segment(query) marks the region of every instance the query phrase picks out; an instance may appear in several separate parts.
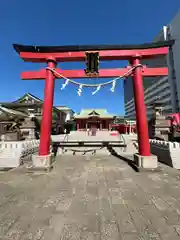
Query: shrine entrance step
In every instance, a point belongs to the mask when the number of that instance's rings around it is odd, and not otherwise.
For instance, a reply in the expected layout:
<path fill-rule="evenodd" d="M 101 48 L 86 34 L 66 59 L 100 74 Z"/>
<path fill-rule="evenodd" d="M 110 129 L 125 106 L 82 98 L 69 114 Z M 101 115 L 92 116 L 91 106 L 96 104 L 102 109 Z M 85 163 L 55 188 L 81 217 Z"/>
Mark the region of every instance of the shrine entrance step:
<path fill-rule="evenodd" d="M 118 146 L 121 147 L 126 147 L 126 144 L 122 141 L 69 141 L 65 142 L 53 142 L 53 148 L 64 147 L 97 147 L 101 146 L 106 147 L 110 146 L 113 147 L 113 146 L 118 147 Z"/>
<path fill-rule="evenodd" d="M 110 141 L 112 142 L 106 141 L 101 142 L 99 141 L 70 141 L 66 142 L 54 142 L 52 146 L 53 146 L 53 151 L 55 155 L 98 155 L 96 154 L 104 155 L 108 155 L 112 154 L 112 149 L 114 148 L 118 148 L 122 150 L 120 151 L 124 151 L 125 150 L 127 146 L 123 142 L 119 141 Z"/>

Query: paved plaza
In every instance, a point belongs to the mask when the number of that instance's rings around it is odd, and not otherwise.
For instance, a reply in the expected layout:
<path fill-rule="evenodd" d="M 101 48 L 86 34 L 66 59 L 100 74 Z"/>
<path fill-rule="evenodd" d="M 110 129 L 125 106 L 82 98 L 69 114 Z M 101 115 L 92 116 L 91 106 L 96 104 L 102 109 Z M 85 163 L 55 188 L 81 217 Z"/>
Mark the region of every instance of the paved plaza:
<path fill-rule="evenodd" d="M 121 151 L 128 151 L 128 154 L 134 152 L 132 153 L 137 152 L 137 149 L 133 146 L 132 141 L 129 141 L 129 138 L 124 135 L 124 136 L 119 134 L 115 135 L 111 135 L 112 133 L 113 132 L 105 131 L 97 131 L 97 132 L 96 136 L 92 136 L 90 135 L 85 131 L 72 131 L 68 136 L 66 135 L 52 135 L 51 138 L 53 142 L 64 142 L 68 144 L 72 142 L 77 142 L 71 147 L 65 146 L 63 150 L 61 149 L 63 148 L 58 148 L 57 156 L 58 155 L 74 155 L 74 153 L 77 155 L 100 155 L 106 155 L 106 156 L 110 154 L 110 149 L 101 145 L 98 144 L 100 144 L 104 141 L 106 141 L 113 142 L 114 150 L 119 154 L 123 152 Z M 85 143 L 90 142 L 92 142 L 87 146 L 78 146 L 78 144 L 79 140 Z M 119 146 L 119 144 L 126 144 L 127 142 L 128 146 L 128 147 Z"/>
<path fill-rule="evenodd" d="M 125 162 L 118 158 L 111 156 L 103 156 L 88 158 L 84 156 L 64 156 L 62 157 L 57 157 L 56 162 L 52 171 L 48 173 L 40 172 L 27 172 L 22 168 L 11 171 L 0 173 L 0 239 L 7 240 L 24 240 L 29 239 L 34 240 L 38 240 L 42 239 L 47 240 L 74 239 L 101 240 L 121 240 L 152 239 L 173 240 L 180 239 L 180 175 L 179 171 L 160 164 L 161 171 L 152 173 L 137 173 Z"/>
<path fill-rule="evenodd" d="M 117 136 L 111 136 L 109 131 L 97 131 L 96 136 L 94 136 L 88 135 L 88 132 L 86 131 L 71 131 L 69 135 L 68 134 L 68 138 L 67 135 L 52 135 L 52 137 L 51 137 L 53 141 L 100 141 L 98 142 L 105 141 L 118 141 L 122 140 L 121 135 L 118 134 Z"/>

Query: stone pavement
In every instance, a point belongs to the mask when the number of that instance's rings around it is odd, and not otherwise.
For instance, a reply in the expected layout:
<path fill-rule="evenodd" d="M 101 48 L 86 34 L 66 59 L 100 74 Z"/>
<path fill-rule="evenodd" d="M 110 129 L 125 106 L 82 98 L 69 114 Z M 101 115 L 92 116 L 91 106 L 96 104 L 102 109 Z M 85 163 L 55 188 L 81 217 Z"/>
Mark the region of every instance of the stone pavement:
<path fill-rule="evenodd" d="M 34 240 L 67 240 L 84 239 L 91 240 L 135 240 L 139 239 L 143 240 L 150 239 L 175 240 L 180 239 L 180 174 L 177 170 L 161 165 L 163 171 L 152 173 L 137 173 L 125 162 L 112 156 L 86 158 L 85 156 L 66 156 L 62 157 L 58 157 L 52 172 L 48 173 L 36 172 L 27 174 L 23 168 L 7 172 L 0 173 L 0 239 L 7 240 L 25 240 L 29 239 Z"/>

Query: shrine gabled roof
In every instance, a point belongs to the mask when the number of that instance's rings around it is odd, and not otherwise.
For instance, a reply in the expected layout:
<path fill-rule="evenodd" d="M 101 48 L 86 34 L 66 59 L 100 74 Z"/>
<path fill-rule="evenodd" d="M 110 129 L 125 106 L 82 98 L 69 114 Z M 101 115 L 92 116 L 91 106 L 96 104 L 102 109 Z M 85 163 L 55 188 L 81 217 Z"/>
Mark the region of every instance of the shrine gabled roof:
<path fill-rule="evenodd" d="M 43 103 L 43 100 L 37 97 L 30 93 L 25 93 L 23 96 L 12 102 L 14 103 L 18 103 L 22 102 L 27 98 L 29 98 L 35 100 L 35 101 Z"/>
<path fill-rule="evenodd" d="M 116 45 L 74 45 L 54 46 L 41 46 L 29 45 L 13 44 L 13 46 L 17 53 L 24 52 L 42 53 L 63 52 L 69 52 L 86 51 L 90 51 L 97 50 L 95 51 L 102 50 L 123 50 L 142 49 L 155 48 L 172 46 L 174 44 L 174 40 L 171 40 L 167 41 L 163 41 L 147 43 L 140 44 L 136 44 Z"/>
<path fill-rule="evenodd" d="M 8 105 L 12 106 L 14 104 L 16 105 L 17 103 L 17 105 L 21 103 L 25 100 L 27 99 L 25 98 L 33 99 L 38 105 L 41 104 L 41 105 L 43 104 L 43 100 L 32 94 L 28 92 L 29 93 L 26 93 L 21 97 L 14 101 L 10 104 L 7 103 L 6 105 L 4 102 L 4 105 L 5 105 L 9 106 Z M 57 111 L 61 111 L 61 109 L 59 109 L 54 106 L 53 105 L 53 109 L 55 109 Z M 1 103 L 2 104 L 3 106 L 3 103 Z"/>
<path fill-rule="evenodd" d="M 79 114 L 75 114 L 74 118 L 77 119 L 85 119 L 89 118 L 93 116 L 94 117 L 96 116 L 100 118 L 111 118 L 111 120 L 114 116 L 108 113 L 106 109 L 82 109 L 80 113 Z"/>
<path fill-rule="evenodd" d="M 96 110 L 94 110 L 87 115 L 92 116 L 100 116 L 100 112 L 99 114 Z"/>

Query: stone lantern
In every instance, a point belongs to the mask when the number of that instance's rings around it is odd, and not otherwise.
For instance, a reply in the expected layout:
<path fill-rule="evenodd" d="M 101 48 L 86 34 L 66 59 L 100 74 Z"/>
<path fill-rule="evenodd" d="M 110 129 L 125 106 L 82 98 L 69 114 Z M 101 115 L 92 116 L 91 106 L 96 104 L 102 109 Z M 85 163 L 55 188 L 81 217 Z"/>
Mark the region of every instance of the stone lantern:
<path fill-rule="evenodd" d="M 35 124 L 33 120 L 34 115 L 30 115 L 29 117 L 25 118 L 21 126 L 20 125 L 20 130 L 23 137 L 26 140 L 36 139 L 35 134 L 35 128 L 36 128 Z"/>

